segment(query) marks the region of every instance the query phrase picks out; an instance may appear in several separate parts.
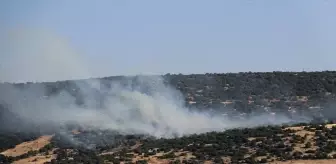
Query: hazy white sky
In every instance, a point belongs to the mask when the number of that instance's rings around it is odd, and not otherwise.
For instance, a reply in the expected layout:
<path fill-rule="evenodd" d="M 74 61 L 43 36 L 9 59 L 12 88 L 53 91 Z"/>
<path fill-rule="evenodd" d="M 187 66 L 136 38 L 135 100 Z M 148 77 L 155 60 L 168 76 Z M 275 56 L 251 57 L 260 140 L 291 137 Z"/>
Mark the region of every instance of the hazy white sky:
<path fill-rule="evenodd" d="M 50 81 L 95 76 L 124 75 L 143 73 L 163 74 L 168 73 L 238 72 L 243 71 L 303 71 L 335 70 L 336 48 L 336 18 L 336 1 L 296 0 L 267 1 L 233 0 L 229 1 L 215 0 L 211 1 L 189 0 L 179 1 L 175 0 L 163 1 L 150 0 L 132 1 L 125 0 L 119 1 L 101 0 L 97 1 L 81 0 L 30 0 L 0 0 L 0 81 Z"/>

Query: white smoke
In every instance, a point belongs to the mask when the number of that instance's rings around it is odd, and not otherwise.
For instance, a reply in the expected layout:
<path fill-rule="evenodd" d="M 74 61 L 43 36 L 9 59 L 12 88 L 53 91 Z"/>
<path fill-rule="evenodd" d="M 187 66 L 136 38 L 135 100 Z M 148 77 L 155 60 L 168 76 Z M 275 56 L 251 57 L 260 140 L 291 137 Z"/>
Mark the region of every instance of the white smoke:
<path fill-rule="evenodd" d="M 183 106 L 183 100 L 179 93 L 169 87 L 164 85 L 160 77 L 141 77 L 145 84 L 138 84 L 137 88 L 145 85 L 149 86 L 151 90 L 150 94 L 144 93 L 137 89 L 130 89 L 117 83 L 115 83 L 111 89 L 104 88 L 97 91 L 93 88 L 80 88 L 78 89 L 84 91 L 86 97 L 85 102 L 85 107 L 77 105 L 74 98 L 66 92 L 62 92 L 56 96 L 43 97 L 43 86 L 33 85 L 34 87 L 23 89 L 12 88 L 8 86 L 0 89 L 8 94 L 1 95 L 1 100 L 11 105 L 11 110 L 26 120 L 38 123 L 44 126 L 62 124 L 73 122 L 83 126 L 103 130 L 112 130 L 127 134 L 142 134 L 151 135 L 157 137 L 172 137 L 212 131 L 222 131 L 226 129 L 240 127 L 247 127 L 263 125 L 287 123 L 291 120 L 283 116 L 278 116 L 274 122 L 270 122 L 267 115 L 258 115 L 243 121 L 233 120 L 221 115 L 217 116 L 211 116 L 205 108 L 203 112 L 198 112 L 188 109 Z M 95 92 L 104 92 L 105 96 L 104 104 L 102 108 L 96 107 L 97 102 L 94 98 L 98 94 Z M 90 85 L 92 80 L 86 81 Z M 155 84 L 151 83 L 155 80 Z"/>
<path fill-rule="evenodd" d="M 35 122 L 43 126 L 63 124 L 70 122 L 74 122 L 86 127 L 107 130 L 114 130 L 126 134 L 143 134 L 158 137 L 172 137 L 212 131 L 220 131 L 231 128 L 240 127 L 249 127 L 262 125 L 288 123 L 290 119 L 284 116 L 277 115 L 275 119 L 271 123 L 268 119 L 269 115 L 260 115 L 244 120 L 233 120 L 221 115 L 216 116 L 212 116 L 204 109 L 205 112 L 198 112 L 188 109 L 183 105 L 184 100 L 182 95 L 175 89 L 164 84 L 162 77 L 158 76 L 137 76 L 137 77 L 126 79 L 122 82 L 113 81 L 109 82 L 112 87 L 110 88 L 103 86 L 99 80 L 74 81 L 72 83 L 83 96 L 84 105 L 76 105 L 76 98 L 71 95 L 67 92 L 62 92 L 54 96 L 44 97 L 46 88 L 42 85 L 26 85 L 26 88 L 16 88 L 10 85 L 1 85 L 0 92 L 1 90 L 0 101 L 9 105 L 12 111 L 26 120 Z M 22 31 L 12 36 L 10 48 L 3 52 L 9 53 L 14 50 L 16 56 L 12 57 L 8 56 L 7 59 L 6 69 L 0 71 L 2 81 L 18 82 L 21 79 L 31 79 L 31 81 L 52 81 L 70 79 L 77 77 L 83 78 L 85 76 L 90 74 L 85 64 L 80 62 L 81 58 L 73 52 L 65 42 L 56 37 L 47 33 L 34 31 Z M 96 98 L 100 95 L 104 95 L 103 100 L 102 107 L 98 107 L 99 103 Z"/>
<path fill-rule="evenodd" d="M 88 65 L 83 55 L 81 55 L 71 47 L 69 42 L 67 39 L 46 30 L 36 29 L 15 29 L 7 31 L 0 31 L 0 53 L 1 57 L 0 64 L 0 82 L 24 82 L 31 81 L 29 82 L 49 81 L 68 80 L 73 79 L 86 78 L 90 76 Z"/>

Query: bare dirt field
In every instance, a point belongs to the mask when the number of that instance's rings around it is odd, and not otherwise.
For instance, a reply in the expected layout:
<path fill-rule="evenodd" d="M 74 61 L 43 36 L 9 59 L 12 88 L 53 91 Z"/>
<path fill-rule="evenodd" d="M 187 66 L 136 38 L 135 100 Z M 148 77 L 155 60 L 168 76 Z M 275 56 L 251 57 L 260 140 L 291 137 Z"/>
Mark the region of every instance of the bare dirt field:
<path fill-rule="evenodd" d="M 6 156 L 16 157 L 29 152 L 30 151 L 34 151 L 38 150 L 42 148 L 46 145 L 50 143 L 51 138 L 54 137 L 51 135 L 45 135 L 47 136 L 42 136 L 35 140 L 21 143 L 21 144 L 15 146 L 14 148 L 6 150 L 6 151 L 0 153 Z"/>
<path fill-rule="evenodd" d="M 51 160 L 56 158 L 56 156 L 54 155 L 37 155 L 35 156 L 34 156 L 26 158 L 16 161 L 13 162 L 13 164 L 44 164 L 46 162 L 50 162 Z"/>

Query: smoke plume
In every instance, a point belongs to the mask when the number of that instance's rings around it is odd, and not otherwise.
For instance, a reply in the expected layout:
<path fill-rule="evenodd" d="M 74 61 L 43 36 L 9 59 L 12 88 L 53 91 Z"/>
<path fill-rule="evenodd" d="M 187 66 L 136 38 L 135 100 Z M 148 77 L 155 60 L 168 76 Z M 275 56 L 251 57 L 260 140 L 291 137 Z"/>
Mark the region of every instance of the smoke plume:
<path fill-rule="evenodd" d="M 75 102 L 77 98 L 65 91 L 53 96 L 44 96 L 45 89 L 43 85 L 33 84 L 29 87 L 21 89 L 5 86 L 0 89 L 6 93 L 1 95 L 1 101 L 11 106 L 11 111 L 25 120 L 44 126 L 55 126 L 70 123 L 75 123 L 88 128 L 117 131 L 124 134 L 140 134 L 151 135 L 157 137 L 173 137 L 212 131 L 220 131 L 231 128 L 240 127 L 247 127 L 263 125 L 287 123 L 291 121 L 288 117 L 278 115 L 270 122 L 269 115 L 263 114 L 251 117 L 245 120 L 233 120 L 225 116 L 220 115 L 214 116 L 205 109 L 201 112 L 184 107 L 182 96 L 175 90 L 165 85 L 160 77 L 139 76 L 140 80 L 129 79 L 130 85 L 123 85 L 116 83 L 111 84 L 113 87 L 107 88 L 100 84 L 97 89 L 97 80 L 89 80 L 85 81 L 86 87 L 81 88 L 81 84 L 76 84 L 77 89 L 79 89 L 83 104 L 79 105 Z"/>
<path fill-rule="evenodd" d="M 189 109 L 184 106 L 184 100 L 182 94 L 172 87 L 166 84 L 161 76 L 134 76 L 112 81 L 93 79 L 62 82 L 65 88 L 72 87 L 54 94 L 48 95 L 47 92 L 53 91 L 52 86 L 47 83 L 27 84 L 23 87 L 6 84 L 0 84 L 0 102 L 10 108 L 11 112 L 18 116 L 24 121 L 33 122 L 41 127 L 48 128 L 70 123 L 80 124 L 84 128 L 90 128 L 104 130 L 111 130 L 126 134 L 141 134 L 167 138 L 212 131 L 220 131 L 231 128 L 242 127 L 250 127 L 263 125 L 289 123 L 291 119 L 283 115 L 276 115 L 271 121 L 268 114 L 259 114 L 244 120 L 232 119 L 222 115 L 212 115 L 207 108 L 201 111 Z M 84 63 L 80 62 L 81 58 L 62 40 L 52 35 L 35 31 L 21 31 L 10 37 L 10 45 L 3 52 L 15 54 L 12 56 L 8 55 L 2 63 L 7 68 L 1 67 L 0 76 L 3 81 L 16 82 L 23 78 L 27 79 L 35 78 L 31 81 L 52 81 L 77 78 L 82 78 L 90 74 Z"/>

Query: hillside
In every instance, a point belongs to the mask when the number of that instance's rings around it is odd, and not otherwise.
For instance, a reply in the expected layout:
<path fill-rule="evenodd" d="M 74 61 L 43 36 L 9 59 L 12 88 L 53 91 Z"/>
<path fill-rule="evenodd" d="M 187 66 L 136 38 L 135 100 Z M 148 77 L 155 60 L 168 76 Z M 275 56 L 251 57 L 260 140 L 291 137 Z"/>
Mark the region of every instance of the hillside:
<path fill-rule="evenodd" d="M 291 72 L 247 73 L 210 74 L 174 75 L 167 74 L 163 76 L 165 83 L 180 91 L 183 95 L 186 103 L 189 107 L 196 107 L 200 109 L 207 109 L 212 108 L 217 109 L 225 107 L 234 108 L 242 112 L 250 112 L 253 110 L 261 108 L 281 109 L 306 110 L 312 109 L 329 108 L 332 103 L 335 99 L 336 87 L 336 72 L 332 71 L 327 71 L 323 72 Z M 76 103 L 81 104 L 83 101 L 84 93 L 79 90 L 78 83 L 82 83 L 86 80 L 79 80 L 77 81 L 63 81 L 51 83 L 37 83 L 13 84 L 17 88 L 26 88 L 40 86 L 44 87 L 45 96 L 50 96 L 59 94 L 64 91 L 68 93 L 76 98 Z M 116 76 L 98 79 L 101 86 L 110 88 L 112 83 L 121 83 L 125 85 L 129 84 L 134 85 L 139 85 L 139 77 L 130 77 Z M 0 84 L 1 88 L 5 88 L 7 84 Z M 80 84 L 84 86 L 88 84 Z"/>
<path fill-rule="evenodd" d="M 184 106 L 188 109 L 195 112 L 208 112 L 213 115 L 227 118 L 240 124 L 224 131 L 203 133 L 174 138 L 156 138 L 143 134 L 122 134 L 119 130 L 97 129 L 77 124 L 67 117 L 66 110 L 58 113 L 50 110 L 51 114 L 42 119 L 43 114 L 35 113 L 28 113 L 29 109 L 43 105 L 43 110 L 48 110 L 51 105 L 45 103 L 60 97 L 59 95 L 66 95 L 71 104 L 84 109 L 93 107 L 99 111 L 104 109 L 109 101 L 110 94 L 104 91 L 108 89 L 114 90 L 113 84 L 117 83 L 130 90 L 138 90 L 149 95 L 145 100 L 151 102 L 150 95 L 156 88 L 151 87 L 152 83 L 144 83 L 142 77 L 108 77 L 95 80 L 94 86 L 86 80 L 70 81 L 64 81 L 48 83 L 0 84 L 0 121 L 3 126 L 0 127 L 0 159 L 3 163 L 15 161 L 18 163 L 23 162 L 76 163 L 80 161 L 84 163 L 117 163 L 121 162 L 146 163 L 205 163 L 238 163 L 287 162 L 291 160 L 320 160 L 336 158 L 335 140 L 336 130 L 332 123 L 336 116 L 333 109 L 336 96 L 336 72 L 327 71 L 325 72 L 281 72 L 259 73 L 203 74 L 195 75 L 163 75 L 163 82 L 165 86 L 170 86 L 180 92 L 181 97 L 173 95 L 182 101 Z M 249 127 L 250 123 L 255 122 L 252 118 L 262 115 L 272 122 L 281 116 L 293 121 L 283 121 L 284 125 L 280 125 Z M 27 145 L 44 135 L 53 135 L 49 144 L 43 144 L 38 147 L 30 146 L 22 151 L 22 145 Z M 138 101 L 128 101 L 129 97 L 121 97 L 126 104 Z M 155 127 L 159 126 L 158 122 L 153 122 L 151 126 Z M 17 107 L 27 108 L 27 110 L 16 110 Z M 16 154 L 16 156 L 8 155 L 8 152 Z M 151 79 L 154 85 L 157 81 Z M 154 105 L 153 109 L 160 108 Z M 49 122 L 57 122 L 50 125 Z M 196 123 L 186 124 L 191 125 Z"/>
<path fill-rule="evenodd" d="M 51 144 L 37 151 L 33 151 L 15 158 L 7 157 L 2 157 L 3 161 L 17 161 L 18 164 L 23 160 L 33 162 L 41 160 L 49 159 L 50 163 L 76 163 L 80 162 L 87 163 L 165 163 L 285 163 L 285 161 L 290 161 L 294 162 L 298 160 L 309 162 L 316 161 L 325 162 L 331 162 L 333 158 L 336 158 L 336 126 L 333 124 L 299 124 L 301 125 L 283 126 L 270 126 L 246 129 L 248 128 L 233 129 L 222 132 L 212 132 L 172 139 L 139 138 L 135 136 L 120 136 L 118 144 L 102 146 L 95 149 L 87 149 L 83 147 L 73 147 L 69 145 L 60 145 L 59 136 L 55 136 Z M 107 133 L 102 132 L 102 136 L 105 140 L 112 139 Z M 80 137 L 82 133 L 78 133 L 77 136 Z"/>

